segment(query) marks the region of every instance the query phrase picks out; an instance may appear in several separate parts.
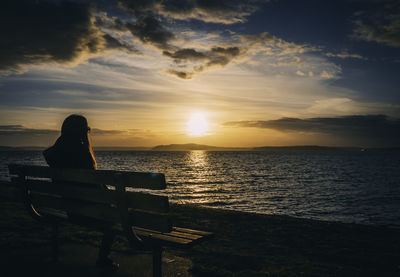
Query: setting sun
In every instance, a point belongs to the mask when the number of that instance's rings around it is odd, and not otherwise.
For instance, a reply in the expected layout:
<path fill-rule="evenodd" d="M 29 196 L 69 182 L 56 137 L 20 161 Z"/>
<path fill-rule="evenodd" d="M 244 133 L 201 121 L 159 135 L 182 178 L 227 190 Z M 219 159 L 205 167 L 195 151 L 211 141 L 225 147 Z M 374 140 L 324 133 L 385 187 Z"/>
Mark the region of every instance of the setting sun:
<path fill-rule="evenodd" d="M 209 125 L 204 113 L 200 112 L 195 112 L 197 113 L 192 113 L 187 124 L 187 134 L 191 136 L 203 136 L 207 134 L 209 127 L 208 128 Z"/>

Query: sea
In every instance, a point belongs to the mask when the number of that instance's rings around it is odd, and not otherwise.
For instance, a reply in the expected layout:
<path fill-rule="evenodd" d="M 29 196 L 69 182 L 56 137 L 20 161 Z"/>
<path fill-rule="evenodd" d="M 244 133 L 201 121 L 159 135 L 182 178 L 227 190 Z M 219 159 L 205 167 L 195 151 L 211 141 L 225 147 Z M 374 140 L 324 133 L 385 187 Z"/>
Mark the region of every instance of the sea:
<path fill-rule="evenodd" d="M 339 222 L 400 227 L 400 151 L 379 150 L 369 151 L 351 151 L 341 150 L 319 151 L 311 151 L 96 151 L 95 155 L 100 169 L 142 172 L 156 172 L 165 174 L 168 185 L 166 192 L 171 202 L 196 204 L 208 207 L 257 213 L 279 215 Z M 47 165 L 40 151 L 0 151 L 0 180 L 10 180 L 7 164 L 12 163 L 42 165 Z"/>

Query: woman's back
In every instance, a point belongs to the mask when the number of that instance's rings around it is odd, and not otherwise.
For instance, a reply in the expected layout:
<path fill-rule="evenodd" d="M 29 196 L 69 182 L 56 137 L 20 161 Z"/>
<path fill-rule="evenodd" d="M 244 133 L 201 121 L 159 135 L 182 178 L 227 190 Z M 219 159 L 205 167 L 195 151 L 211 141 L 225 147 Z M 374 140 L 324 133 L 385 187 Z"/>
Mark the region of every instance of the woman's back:
<path fill-rule="evenodd" d="M 50 167 L 59 168 L 72 168 L 91 169 L 95 169 L 92 155 L 89 149 L 84 145 L 80 143 L 76 142 L 71 142 L 60 137 L 53 146 L 45 150 L 43 154 L 47 162 Z"/>

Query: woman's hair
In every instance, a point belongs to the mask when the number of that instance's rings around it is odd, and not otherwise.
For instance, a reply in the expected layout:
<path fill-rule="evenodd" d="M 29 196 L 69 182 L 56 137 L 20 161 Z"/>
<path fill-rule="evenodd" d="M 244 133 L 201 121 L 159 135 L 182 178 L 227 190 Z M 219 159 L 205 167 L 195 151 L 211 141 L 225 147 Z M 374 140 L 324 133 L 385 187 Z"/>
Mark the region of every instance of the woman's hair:
<path fill-rule="evenodd" d="M 79 143 L 85 146 L 88 150 L 93 160 L 93 164 L 94 168 L 97 168 L 97 164 L 94 156 L 89 137 L 90 128 L 88 125 L 87 120 L 83 115 L 72 114 L 65 119 L 62 125 L 61 132 L 61 136 L 65 140 L 72 143 Z"/>

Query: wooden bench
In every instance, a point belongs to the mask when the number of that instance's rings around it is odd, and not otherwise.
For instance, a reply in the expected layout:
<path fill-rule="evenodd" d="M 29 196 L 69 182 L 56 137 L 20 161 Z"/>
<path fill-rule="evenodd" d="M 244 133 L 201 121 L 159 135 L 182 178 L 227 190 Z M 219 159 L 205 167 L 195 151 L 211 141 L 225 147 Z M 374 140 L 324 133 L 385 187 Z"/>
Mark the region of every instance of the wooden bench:
<path fill-rule="evenodd" d="M 169 204 L 167 196 L 150 194 L 148 190 L 162 190 L 166 188 L 165 175 L 158 173 L 145 173 L 104 170 L 56 169 L 44 166 L 32 166 L 11 164 L 8 165 L 13 188 L 25 205 L 28 211 L 34 218 L 53 225 L 54 257 L 58 259 L 58 244 L 57 236 L 59 223 L 65 221 L 100 230 L 106 222 L 121 235 L 125 236 L 134 249 L 143 249 L 152 250 L 153 260 L 153 276 L 161 276 L 161 259 L 163 246 L 191 246 L 211 236 L 212 233 L 203 231 L 177 227 L 173 227 L 168 216 Z M 73 220 L 75 216 L 87 218 L 88 220 L 77 222 Z M 132 188 L 129 192 L 126 188 Z"/>

